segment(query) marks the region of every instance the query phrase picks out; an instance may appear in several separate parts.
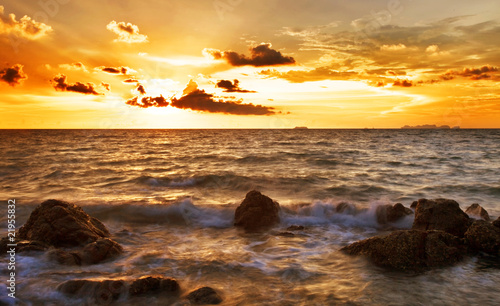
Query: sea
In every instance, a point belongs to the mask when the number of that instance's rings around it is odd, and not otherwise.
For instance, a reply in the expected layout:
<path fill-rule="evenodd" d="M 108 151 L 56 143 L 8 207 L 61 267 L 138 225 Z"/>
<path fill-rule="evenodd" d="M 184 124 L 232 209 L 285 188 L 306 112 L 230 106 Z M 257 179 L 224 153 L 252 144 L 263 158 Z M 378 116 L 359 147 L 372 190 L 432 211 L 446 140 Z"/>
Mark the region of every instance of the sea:
<path fill-rule="evenodd" d="M 59 283 L 72 279 L 120 279 L 129 280 L 148 275 L 159 275 L 177 279 L 184 294 L 201 286 L 213 287 L 223 298 L 223 305 L 499 305 L 500 264 L 480 257 L 470 257 L 453 266 L 417 273 L 403 273 L 374 266 L 363 257 L 349 257 L 338 250 L 350 243 L 394 230 L 411 228 L 413 215 L 392 224 L 378 225 L 375 212 L 378 205 L 401 203 L 407 207 L 420 198 L 447 198 L 456 200 L 463 210 L 477 202 L 495 219 L 500 215 L 500 130 L 376 129 L 341 130 L 336 129 L 208 130 L 0 130 L 1 236 L 7 232 L 7 200 L 14 199 L 16 203 L 16 227 L 23 225 L 35 207 L 47 199 L 60 199 L 80 205 L 88 214 L 101 220 L 111 232 L 111 237 L 124 247 L 125 253 L 114 261 L 88 266 L 62 266 L 48 260 L 44 253 L 16 254 L 16 302 L 20 305 L 93 305 L 93 299 L 70 299 L 55 290 Z M 280 203 L 280 224 L 268 231 L 248 232 L 233 226 L 235 210 L 248 192 L 256 189 Z M 7 255 L 0 259 L 0 303 L 14 303 L 7 295 Z M 163 305 L 166 301 L 154 296 L 144 296 L 138 304 Z M 341 203 L 351 203 L 357 208 L 338 213 L 335 208 Z M 303 229 L 287 234 L 287 227 L 299 224 Z M 121 299 L 116 305 L 133 305 L 126 299 Z M 180 299 L 173 305 L 190 305 L 186 300 Z"/>

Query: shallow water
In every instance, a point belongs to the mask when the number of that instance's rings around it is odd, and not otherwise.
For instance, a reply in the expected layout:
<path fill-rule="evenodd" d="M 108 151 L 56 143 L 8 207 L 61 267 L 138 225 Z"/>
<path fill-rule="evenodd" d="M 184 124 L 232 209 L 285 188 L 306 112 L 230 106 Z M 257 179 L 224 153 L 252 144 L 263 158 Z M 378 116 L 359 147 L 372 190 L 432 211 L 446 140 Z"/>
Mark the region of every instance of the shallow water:
<path fill-rule="evenodd" d="M 81 304 L 89 301 L 67 299 L 54 290 L 60 282 L 77 278 L 111 278 L 130 279 L 153 274 L 176 278 L 186 292 L 204 285 L 217 289 L 223 296 L 225 305 L 469 305 L 474 304 L 495 305 L 499 298 L 500 270 L 497 263 L 477 258 L 468 258 L 456 266 L 417 274 L 397 273 L 374 267 L 361 258 L 346 257 L 338 250 L 351 242 L 384 233 L 393 228 L 410 228 L 413 220 L 411 216 L 389 227 L 377 224 L 374 211 L 377 205 L 400 202 L 408 207 L 416 199 L 445 197 L 457 200 L 463 209 L 473 203 L 480 203 L 495 218 L 500 215 L 500 130 L 154 130 L 40 130 L 36 131 L 0 131 L 2 199 L 16 199 L 18 225 L 24 223 L 35 206 L 48 198 L 58 198 L 83 206 L 84 210 L 101 220 L 110 230 L 114 239 L 124 246 L 125 254 L 116 261 L 86 267 L 64 267 L 48 262 L 44 255 L 29 256 L 21 254 L 17 255 L 17 297 L 23 303 Z M 270 232 L 248 233 L 232 227 L 235 209 L 248 191 L 255 187 L 281 204 L 281 224 Z M 337 213 L 335 208 L 341 202 L 350 202 L 358 207 L 356 214 Z M 160 304 L 165 301 L 152 297 L 144 297 L 139 300 L 122 301 L 118 304 Z M 306 228 L 288 236 L 280 235 L 289 225 L 302 225 Z M 6 228 L 6 211 L 3 205 L 0 217 L 2 229 Z M 6 261 L 2 259 L 0 271 L 6 276 Z M 4 295 L 6 285 L 2 282 L 0 292 Z"/>

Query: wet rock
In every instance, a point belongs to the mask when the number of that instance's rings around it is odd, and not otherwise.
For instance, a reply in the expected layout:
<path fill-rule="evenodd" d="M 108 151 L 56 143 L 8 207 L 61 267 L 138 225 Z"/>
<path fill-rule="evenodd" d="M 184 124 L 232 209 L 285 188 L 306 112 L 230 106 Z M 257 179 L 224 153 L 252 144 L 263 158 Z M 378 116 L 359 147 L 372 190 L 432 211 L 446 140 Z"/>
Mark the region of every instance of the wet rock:
<path fill-rule="evenodd" d="M 34 209 L 25 225 L 20 228 L 19 235 L 21 239 L 44 242 L 52 246 L 61 247 L 82 246 L 103 237 L 108 237 L 109 233 L 105 226 L 98 220 L 90 216 L 81 209 L 83 208 L 67 202 L 56 200 L 47 200 Z"/>
<path fill-rule="evenodd" d="M 70 252 L 59 249 L 53 249 L 46 253 L 48 254 L 47 255 L 48 259 L 63 265 L 81 265 L 81 259 L 79 255 L 75 252 Z"/>
<path fill-rule="evenodd" d="M 381 205 L 376 208 L 376 214 L 378 224 L 383 224 L 395 222 L 404 217 L 413 214 L 412 210 L 403 206 L 401 203 L 398 203 L 393 206 L 389 205 Z"/>
<path fill-rule="evenodd" d="M 305 227 L 303 226 L 294 225 L 290 226 L 285 230 L 290 231 L 298 231 L 305 230 Z"/>
<path fill-rule="evenodd" d="M 479 252 L 484 252 L 492 255 L 496 255 L 500 256 L 500 228 L 499 228 L 488 222 L 483 220 L 474 221 L 465 234 L 465 238 L 467 242 L 469 247 L 472 251 Z"/>
<path fill-rule="evenodd" d="M 278 203 L 257 191 L 253 190 L 253 191 L 248 192 L 245 198 L 235 212 L 235 219 L 234 226 L 240 226 L 247 230 L 256 230 L 267 227 L 270 227 L 280 222 L 279 213 L 280 208 Z"/>
<path fill-rule="evenodd" d="M 50 246 L 42 242 L 36 241 L 31 241 L 23 240 L 21 241 L 16 241 L 13 243 L 17 244 L 16 249 L 16 253 L 37 252 L 39 252 L 46 251 L 49 247 Z M 5 237 L 0 240 L 0 253 L 4 254 L 11 247 L 7 246 L 13 242 L 9 241 L 9 237 Z"/>
<path fill-rule="evenodd" d="M 415 214 L 415 218 L 413 224 L 412 229 L 423 230 L 441 230 L 462 238 L 472 222 L 468 215 L 460 209 L 459 205 L 456 201 L 447 199 L 436 199 L 434 200 L 420 199 L 417 204 Z"/>
<path fill-rule="evenodd" d="M 119 299 L 121 296 L 125 296 L 127 291 L 126 288 L 126 283 L 122 280 L 105 280 L 101 281 L 91 280 L 70 280 L 60 284 L 57 288 L 58 291 L 70 297 L 77 298 L 86 299 L 86 304 L 108 304 Z"/>
<path fill-rule="evenodd" d="M 500 217 L 498 218 L 494 221 L 492 223 L 493 225 L 499 228 L 500 228 Z"/>
<path fill-rule="evenodd" d="M 134 281 L 131 285 L 129 289 L 129 293 L 131 296 L 146 295 L 144 294 L 162 293 L 174 296 L 178 296 L 180 292 L 180 287 L 176 280 L 159 276 L 149 276 L 145 277 L 142 277 Z"/>
<path fill-rule="evenodd" d="M 344 202 L 340 202 L 336 207 L 336 212 L 339 213 L 351 215 L 355 215 L 357 211 L 357 209 L 355 205 L 350 203 Z"/>
<path fill-rule="evenodd" d="M 403 231 L 396 231 L 384 237 L 378 236 L 356 242 L 341 249 L 344 252 L 350 255 L 365 255 L 375 264 L 381 266 L 404 271 L 419 271 L 435 267 L 451 265 L 461 260 L 465 252 L 465 248 L 461 243 L 459 238 L 446 232 L 440 231 L 401 230 Z"/>
<path fill-rule="evenodd" d="M 96 264 L 104 261 L 116 258 L 118 256 L 123 252 L 123 248 L 116 242 L 108 238 L 101 238 L 96 241 L 88 244 L 79 252 L 79 255 L 83 264 Z"/>
<path fill-rule="evenodd" d="M 469 215 L 469 217 L 471 217 L 477 219 L 481 219 L 486 221 L 490 221 L 490 218 L 488 212 L 482 207 L 479 204 L 475 203 L 474 203 L 466 209 L 465 213 Z"/>
<path fill-rule="evenodd" d="M 418 202 L 419 201 L 413 201 L 411 205 L 410 204 L 410 209 L 415 210 L 417 206 Z"/>
<path fill-rule="evenodd" d="M 218 304 L 222 302 L 222 299 L 218 293 L 213 289 L 209 287 L 204 287 L 197 289 L 188 294 L 186 298 L 192 303 L 195 304 Z"/>

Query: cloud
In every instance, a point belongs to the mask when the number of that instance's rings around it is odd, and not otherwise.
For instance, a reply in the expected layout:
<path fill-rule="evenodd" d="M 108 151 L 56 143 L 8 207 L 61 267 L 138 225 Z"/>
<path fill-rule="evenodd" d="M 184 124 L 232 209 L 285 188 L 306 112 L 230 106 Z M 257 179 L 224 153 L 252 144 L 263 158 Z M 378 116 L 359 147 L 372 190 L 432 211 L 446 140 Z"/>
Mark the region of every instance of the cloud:
<path fill-rule="evenodd" d="M 14 65 L 14 66 L 0 70 L 0 81 L 6 82 L 8 84 L 13 87 L 20 84 L 29 77 L 22 71 L 23 65 L 18 64 Z"/>
<path fill-rule="evenodd" d="M 282 55 L 281 52 L 271 49 L 271 44 L 262 44 L 258 46 L 250 48 L 250 58 L 243 54 L 239 54 L 233 51 L 222 51 L 214 49 L 204 49 L 203 52 L 206 56 L 209 56 L 216 60 L 223 59 L 233 66 L 243 66 L 248 65 L 257 67 L 262 66 L 291 65 L 296 63 L 294 58 Z"/>
<path fill-rule="evenodd" d="M 170 104 L 169 103 L 164 97 L 160 95 L 159 97 L 143 97 L 143 98 L 139 100 L 139 97 L 135 97 L 127 101 L 126 102 L 127 105 L 135 106 L 143 108 L 156 107 L 166 107 Z"/>
<path fill-rule="evenodd" d="M 220 113 L 238 115 L 271 115 L 275 113 L 272 107 L 267 107 L 259 105 L 249 104 L 242 104 L 240 100 L 226 100 L 216 97 L 212 94 L 207 93 L 203 90 L 200 90 L 195 82 L 191 80 L 183 92 L 183 96 L 178 99 L 173 97 L 171 101 L 171 106 L 181 109 L 190 109 L 195 111 L 215 113 Z"/>
<path fill-rule="evenodd" d="M 140 83 L 136 89 L 141 95 L 145 95 L 146 93 L 144 86 L 141 84 Z"/>
<path fill-rule="evenodd" d="M 139 80 L 138 80 L 134 78 L 128 78 L 128 79 L 121 81 L 124 83 L 139 83 Z"/>
<path fill-rule="evenodd" d="M 118 35 L 118 38 L 114 40 L 115 42 L 136 43 L 141 43 L 148 42 L 147 36 L 139 33 L 139 28 L 131 23 L 117 22 L 113 20 L 105 27 L 110 31 Z"/>
<path fill-rule="evenodd" d="M 354 71 L 340 71 L 334 70 L 329 67 L 320 67 L 310 70 L 292 70 L 285 72 L 280 72 L 274 69 L 269 69 L 261 71 L 259 74 L 269 77 L 281 78 L 293 83 L 301 83 L 310 81 L 331 80 L 344 80 L 355 79 L 359 78 L 359 73 Z"/>
<path fill-rule="evenodd" d="M 401 44 L 394 45 L 396 44 L 390 45 L 382 45 L 380 48 L 380 50 L 385 51 L 398 51 L 403 50 L 407 48 L 406 45 L 399 43 Z"/>
<path fill-rule="evenodd" d="M 411 80 L 403 79 L 396 79 L 393 84 L 393 86 L 410 87 L 414 86 L 413 82 Z"/>
<path fill-rule="evenodd" d="M 108 91 L 110 91 L 110 85 L 109 83 L 101 82 L 101 86 L 103 87 Z"/>
<path fill-rule="evenodd" d="M 9 34 L 14 35 L 28 39 L 35 40 L 45 36 L 52 32 L 52 28 L 44 23 L 37 22 L 26 15 L 19 20 L 20 21 L 16 20 L 16 16 L 13 14 L 9 14 L 7 17 L 4 12 L 4 7 L 0 5 L 0 34 Z"/>
<path fill-rule="evenodd" d="M 106 67 L 102 66 L 100 67 L 96 67 L 95 70 L 105 72 L 111 74 L 128 75 L 131 73 L 136 72 L 136 71 L 128 67 L 125 67 L 123 66 L 115 68 L 116 67 Z"/>
<path fill-rule="evenodd" d="M 66 69 L 66 70 L 70 70 L 79 71 L 88 72 L 88 71 L 83 63 L 79 62 L 74 62 L 76 63 L 68 64 L 63 64 L 59 65 L 59 68 Z"/>
<path fill-rule="evenodd" d="M 498 77 L 492 77 L 499 71 L 498 67 L 487 65 L 485 65 L 479 68 L 464 68 L 460 71 L 454 70 L 449 70 L 440 76 L 442 80 L 450 80 L 455 78 L 455 76 L 467 77 L 473 80 L 493 79 L 497 81 Z"/>
<path fill-rule="evenodd" d="M 239 82 L 236 78 L 234 81 L 234 83 L 229 80 L 219 80 L 216 85 L 219 88 L 223 88 L 224 90 L 224 92 L 231 92 L 250 93 L 255 93 L 255 91 L 253 91 L 242 89 L 239 86 Z"/>
<path fill-rule="evenodd" d="M 104 95 L 96 91 L 94 83 L 86 83 L 86 84 L 79 82 L 72 84 L 67 83 L 67 78 L 65 74 L 60 74 L 55 76 L 51 81 L 53 87 L 58 91 L 64 91 L 75 92 L 85 94 L 100 95 Z"/>

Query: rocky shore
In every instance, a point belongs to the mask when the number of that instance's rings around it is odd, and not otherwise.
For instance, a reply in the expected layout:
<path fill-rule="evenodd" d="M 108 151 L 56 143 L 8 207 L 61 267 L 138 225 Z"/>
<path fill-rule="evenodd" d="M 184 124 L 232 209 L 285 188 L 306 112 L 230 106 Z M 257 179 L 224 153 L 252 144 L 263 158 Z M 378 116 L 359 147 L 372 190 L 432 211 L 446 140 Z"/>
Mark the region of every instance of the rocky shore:
<path fill-rule="evenodd" d="M 402 271 L 419 271 L 453 265 L 468 256 L 483 254 L 500 259 L 500 217 L 492 222 L 488 213 L 478 204 L 473 204 L 464 211 L 456 201 L 448 199 L 422 199 L 415 201 L 409 209 L 400 203 L 393 205 L 383 205 L 376 208 L 376 221 L 382 226 L 388 226 L 414 213 L 414 220 L 411 230 L 394 230 L 390 233 L 355 242 L 340 249 L 348 255 L 367 257 L 373 264 L 387 268 Z M 34 209 L 26 223 L 19 229 L 18 236 L 23 240 L 17 242 L 17 253 L 44 252 L 50 260 L 60 265 L 81 266 L 113 261 L 123 256 L 125 251 L 121 245 L 112 239 L 109 231 L 103 223 L 87 214 L 77 205 L 58 200 L 47 200 Z M 112 279 L 77 279 L 65 281 L 57 286 L 58 291 L 71 298 L 77 299 L 90 298 L 92 303 L 107 303 L 124 299 L 132 301 L 135 297 L 143 295 L 160 296 L 169 301 L 187 300 L 192 304 L 220 304 L 223 300 L 222 293 L 203 284 L 198 288 L 181 288 L 178 281 L 165 275 L 146 275 L 136 279 L 123 279 L 118 275 Z M 257 191 L 253 190 L 248 193 L 235 212 L 234 225 L 245 231 L 266 231 L 280 224 L 280 213 L 282 209 L 277 202 Z M 356 214 L 361 212 L 353 204 L 341 203 L 335 207 L 336 213 Z M 276 233 L 281 236 L 293 236 L 296 232 L 308 230 L 303 226 L 292 225 L 284 232 Z M 5 251 L 8 242 L 5 237 L 0 244 L 0 250 Z"/>

